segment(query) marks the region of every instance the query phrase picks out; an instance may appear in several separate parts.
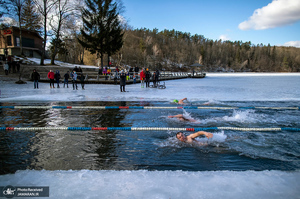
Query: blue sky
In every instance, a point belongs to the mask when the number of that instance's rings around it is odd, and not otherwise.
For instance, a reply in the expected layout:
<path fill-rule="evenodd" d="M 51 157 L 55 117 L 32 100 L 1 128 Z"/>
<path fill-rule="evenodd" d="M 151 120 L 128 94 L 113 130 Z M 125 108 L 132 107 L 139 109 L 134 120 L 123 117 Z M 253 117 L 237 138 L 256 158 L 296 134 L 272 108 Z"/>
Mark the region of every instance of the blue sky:
<path fill-rule="evenodd" d="M 276 45 L 287 45 L 300 47 L 300 0 L 183 0 L 122 0 L 126 10 L 123 14 L 129 25 L 135 28 L 147 28 L 152 29 L 156 28 L 160 31 L 167 29 L 169 30 L 174 29 L 179 31 L 202 35 L 206 38 L 216 40 L 228 40 L 235 41 L 240 40 L 244 42 L 249 41 L 253 44 Z"/>

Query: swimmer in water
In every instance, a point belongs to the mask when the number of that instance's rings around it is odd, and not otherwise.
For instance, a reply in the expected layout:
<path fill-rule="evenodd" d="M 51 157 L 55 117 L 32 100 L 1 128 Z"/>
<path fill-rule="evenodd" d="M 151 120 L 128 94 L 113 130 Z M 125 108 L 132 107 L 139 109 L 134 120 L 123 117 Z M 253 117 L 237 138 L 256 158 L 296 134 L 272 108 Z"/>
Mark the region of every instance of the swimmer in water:
<path fill-rule="evenodd" d="M 185 116 L 182 114 L 177 114 L 179 115 L 168 116 L 168 118 L 176 118 L 181 121 L 197 122 L 199 122 L 197 120 L 190 118 L 183 117 Z"/>
<path fill-rule="evenodd" d="M 194 143 L 201 144 L 201 143 L 194 139 L 197 137 L 202 136 L 200 135 L 205 135 L 208 139 L 213 137 L 213 135 L 214 134 L 203 131 L 198 131 L 198 132 L 191 134 L 187 136 L 184 135 L 183 132 L 179 132 L 176 134 L 176 138 L 181 141 L 187 143 L 192 144 Z"/>
<path fill-rule="evenodd" d="M 185 104 L 184 101 L 188 99 L 186 98 L 184 98 L 178 101 L 177 99 L 173 100 L 174 103 L 181 104 Z"/>
<path fill-rule="evenodd" d="M 184 98 L 180 100 L 174 99 L 173 101 L 174 103 L 183 105 L 188 104 L 183 101 L 189 102 L 187 100 L 187 99 L 188 98 Z M 203 105 L 208 105 L 211 103 L 209 102 L 205 102 L 207 103 L 203 103 Z"/>

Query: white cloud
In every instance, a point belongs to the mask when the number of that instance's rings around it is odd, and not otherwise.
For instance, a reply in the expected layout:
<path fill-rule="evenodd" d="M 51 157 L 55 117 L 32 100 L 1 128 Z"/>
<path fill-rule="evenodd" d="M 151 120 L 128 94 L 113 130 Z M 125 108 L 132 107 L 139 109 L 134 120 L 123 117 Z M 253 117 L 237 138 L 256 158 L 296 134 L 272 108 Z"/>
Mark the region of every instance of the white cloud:
<path fill-rule="evenodd" d="M 244 30 L 251 30 L 249 29 L 259 30 L 273 28 L 287 25 L 292 24 L 300 20 L 300 0 L 274 0 L 266 6 L 255 10 L 253 14 L 248 20 L 243 22 L 238 25 L 239 29 Z"/>
<path fill-rule="evenodd" d="M 295 47 L 300 48 L 300 41 L 290 41 L 285 43 L 281 46 Z"/>
<path fill-rule="evenodd" d="M 222 39 L 220 40 L 225 41 L 230 40 L 230 38 L 226 35 L 220 35 L 219 39 Z"/>
<path fill-rule="evenodd" d="M 2 23 L 7 25 L 10 26 L 18 26 L 18 22 L 14 19 L 9 17 L 2 17 L 1 20 Z"/>

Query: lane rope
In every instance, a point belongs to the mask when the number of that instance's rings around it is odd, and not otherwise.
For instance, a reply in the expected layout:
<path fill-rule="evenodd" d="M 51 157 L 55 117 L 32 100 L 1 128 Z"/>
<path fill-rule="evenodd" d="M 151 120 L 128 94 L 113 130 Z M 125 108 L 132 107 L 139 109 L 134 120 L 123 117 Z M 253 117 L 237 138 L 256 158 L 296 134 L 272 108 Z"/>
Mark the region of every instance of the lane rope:
<path fill-rule="evenodd" d="M 0 127 L 0 131 L 30 131 L 51 130 L 58 130 L 79 131 L 113 131 L 117 130 L 124 131 L 201 131 L 218 130 L 222 130 L 243 131 L 259 131 L 263 132 L 272 131 L 285 131 L 296 132 L 300 132 L 300 128 L 281 127 L 273 128 L 251 128 L 229 127 L 214 127 L 192 128 L 185 128 L 163 127 Z"/>
<path fill-rule="evenodd" d="M 220 110 L 233 109 L 263 109 L 284 110 L 300 110 L 300 107 L 222 107 L 202 106 L 169 106 L 165 107 L 149 106 L 0 106 L 0 109 L 216 109 Z"/>

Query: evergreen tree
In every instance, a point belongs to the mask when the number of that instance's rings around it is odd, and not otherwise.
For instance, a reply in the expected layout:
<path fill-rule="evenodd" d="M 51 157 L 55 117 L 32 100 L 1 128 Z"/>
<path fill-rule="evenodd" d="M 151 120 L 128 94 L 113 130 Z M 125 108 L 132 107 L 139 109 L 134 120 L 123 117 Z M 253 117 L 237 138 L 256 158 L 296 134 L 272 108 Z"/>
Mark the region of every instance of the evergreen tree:
<path fill-rule="evenodd" d="M 23 27 L 24 28 L 28 30 L 40 32 L 38 31 L 41 31 L 42 26 L 41 25 L 41 18 L 40 13 L 37 12 L 35 5 L 33 1 L 34 0 L 25 0 L 25 3 L 23 9 L 21 13 L 21 19 Z"/>
<path fill-rule="evenodd" d="M 103 68 L 103 57 L 106 52 L 109 56 L 110 55 L 120 49 L 122 45 L 122 40 L 123 34 L 121 33 L 121 29 L 117 11 L 117 4 L 110 0 L 85 0 L 86 8 L 82 10 L 83 27 L 81 30 L 82 39 L 78 38 L 79 43 L 93 54 L 97 53 L 97 58 L 101 57 L 101 65 Z"/>
<path fill-rule="evenodd" d="M 113 3 L 111 9 L 108 14 L 108 20 L 106 25 L 107 29 L 107 33 L 108 33 L 105 38 L 106 53 L 108 54 L 108 64 L 109 66 L 109 62 L 110 56 L 119 50 L 120 50 L 123 44 L 123 37 L 124 33 L 123 33 L 120 21 L 118 17 L 117 7 L 117 3 Z"/>

